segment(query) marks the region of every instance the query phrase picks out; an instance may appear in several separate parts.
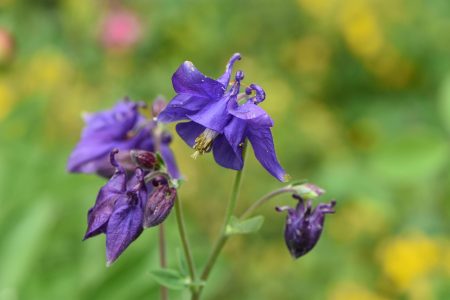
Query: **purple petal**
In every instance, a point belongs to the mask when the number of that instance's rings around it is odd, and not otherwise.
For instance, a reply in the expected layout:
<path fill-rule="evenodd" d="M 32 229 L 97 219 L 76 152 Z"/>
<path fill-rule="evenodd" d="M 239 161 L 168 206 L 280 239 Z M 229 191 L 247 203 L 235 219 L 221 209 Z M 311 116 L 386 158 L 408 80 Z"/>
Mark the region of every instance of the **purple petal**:
<path fill-rule="evenodd" d="M 195 143 L 195 140 L 205 129 L 206 128 L 196 123 L 191 121 L 191 122 L 178 123 L 176 126 L 176 130 L 180 137 L 191 147 L 193 147 Z"/>
<path fill-rule="evenodd" d="M 167 169 L 172 178 L 176 179 L 180 178 L 180 174 L 177 166 L 175 158 L 172 151 L 169 146 L 165 144 L 161 144 L 160 151 L 161 151 L 161 155 L 163 158 L 166 164 Z"/>
<path fill-rule="evenodd" d="M 223 167 L 232 169 L 237 170 L 241 170 L 243 166 L 242 153 L 242 149 L 236 153 L 228 142 L 224 135 L 219 135 L 215 140 L 213 146 L 213 150 L 214 158 L 217 163 Z"/>
<path fill-rule="evenodd" d="M 127 134 L 127 132 L 133 128 L 138 120 L 139 115 L 138 110 L 138 104 L 127 100 L 121 100 L 112 109 L 90 114 L 85 114 L 84 118 L 86 125 L 82 133 L 82 138 L 95 135 L 97 138 L 104 139 L 114 139 L 121 138 Z"/>
<path fill-rule="evenodd" d="M 255 127 L 249 126 L 247 130 L 247 135 L 249 140 L 252 145 L 255 155 L 258 160 L 268 172 L 279 180 L 283 182 L 287 181 L 287 175 L 286 173 L 279 163 L 276 156 L 273 141 L 273 139 L 270 128 L 266 127 Z"/>
<path fill-rule="evenodd" d="M 126 179 L 124 171 L 117 171 L 113 176 L 100 190 L 97 197 L 95 205 L 89 210 L 88 215 L 88 227 L 84 239 L 86 239 L 101 233 L 105 233 L 105 227 L 113 211 L 115 204 L 119 198 L 123 197 L 125 190 Z"/>
<path fill-rule="evenodd" d="M 225 92 L 226 86 L 217 81 L 207 77 L 198 70 L 196 68 L 191 61 L 185 61 L 177 70 L 172 77 L 172 81 L 174 89 L 177 93 L 181 94 L 181 93 L 185 94 L 201 96 L 206 98 L 213 99 L 217 99 L 221 97 Z"/>
<path fill-rule="evenodd" d="M 111 216 L 108 223 L 106 231 L 106 246 L 107 264 L 109 265 L 114 262 L 129 245 L 140 235 L 143 230 L 142 224 L 143 220 L 143 213 L 141 207 L 138 205 L 134 205 L 131 203 L 127 203 L 116 207 L 114 212 Z"/>
<path fill-rule="evenodd" d="M 228 112 L 234 116 L 240 119 L 245 120 L 251 120 L 255 125 L 267 127 L 273 127 L 273 122 L 269 115 L 261 108 L 255 104 L 250 100 L 245 103 L 239 106 L 236 102 L 230 102 L 228 108 Z"/>
<path fill-rule="evenodd" d="M 216 102 L 209 102 L 206 106 L 196 113 L 188 115 L 189 119 L 207 128 L 211 129 L 220 133 L 222 133 L 224 128 L 230 120 L 230 116 L 227 111 L 227 105 L 230 97 L 225 96 L 220 100 Z"/>
<path fill-rule="evenodd" d="M 211 99 L 194 95 L 188 94 L 178 94 L 170 101 L 166 107 L 158 116 L 158 121 L 166 123 L 179 121 L 187 118 L 186 114 L 195 113 L 211 101 Z"/>
<path fill-rule="evenodd" d="M 153 146 L 153 143 L 150 135 L 147 129 L 142 129 L 132 137 L 127 139 L 106 141 L 98 139 L 94 136 L 88 137 L 81 140 L 71 154 L 68 160 L 67 168 L 69 172 L 82 173 L 98 173 L 105 177 L 109 177 L 113 170 L 108 161 L 108 154 L 112 149 L 116 148 L 122 151 L 134 149 L 151 150 Z"/>
<path fill-rule="evenodd" d="M 233 66 L 236 61 L 241 59 L 241 55 L 239 53 L 235 53 L 230 59 L 226 67 L 225 73 L 220 77 L 216 80 L 219 82 L 225 87 L 227 87 L 229 83 L 231 77 L 232 71 Z"/>
<path fill-rule="evenodd" d="M 234 117 L 224 129 L 224 134 L 228 142 L 237 156 L 241 157 L 242 155 L 242 149 L 245 138 L 244 136 L 246 129 L 247 125 L 245 121 Z"/>

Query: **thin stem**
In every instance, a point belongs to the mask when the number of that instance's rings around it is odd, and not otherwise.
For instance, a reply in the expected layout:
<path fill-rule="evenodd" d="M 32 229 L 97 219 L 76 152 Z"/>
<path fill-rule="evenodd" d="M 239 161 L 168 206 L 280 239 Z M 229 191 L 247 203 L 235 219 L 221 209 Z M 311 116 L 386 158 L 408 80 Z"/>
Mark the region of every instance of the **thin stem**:
<path fill-rule="evenodd" d="M 165 232 L 164 225 L 162 222 L 159 226 L 159 245 L 160 265 L 163 270 L 167 267 L 166 252 Z M 164 286 L 161 285 L 160 290 L 160 299 L 163 300 L 168 300 L 168 289 Z"/>
<path fill-rule="evenodd" d="M 290 187 L 284 187 L 277 190 L 271 192 L 265 195 L 253 203 L 250 207 L 246 209 L 242 215 L 240 217 L 241 221 L 242 220 L 251 215 L 253 211 L 260 207 L 261 206 L 274 197 L 281 194 L 286 193 L 294 193 L 297 191 L 296 190 Z"/>
<path fill-rule="evenodd" d="M 242 179 L 243 169 L 237 172 L 235 178 L 231 195 L 227 208 L 220 236 L 216 242 L 210 255 L 207 260 L 207 261 L 200 278 L 203 282 L 207 280 L 212 269 L 216 261 L 228 238 L 228 236 L 226 233 L 226 229 L 228 225 L 236 205 L 237 199 L 239 195 L 241 184 Z M 193 296 L 192 300 L 199 299 L 202 291 L 203 287 L 200 287 L 197 294 Z M 245 160 L 247 146 L 245 141 L 243 149 L 243 159 Z"/>
<path fill-rule="evenodd" d="M 196 275 L 195 266 L 193 261 L 192 254 L 187 237 L 185 229 L 184 218 L 182 212 L 182 206 L 180 201 L 177 196 L 175 200 L 175 208 L 178 227 L 183 249 L 187 263 L 190 277 L 192 282 L 196 282 Z M 195 292 L 193 289 L 193 293 Z"/>
<path fill-rule="evenodd" d="M 166 250 L 166 244 L 165 235 L 164 224 L 160 224 L 159 229 L 159 251 L 160 265 L 163 270 L 167 267 Z M 153 133 L 154 146 L 154 151 L 159 153 L 160 149 L 161 139 L 161 129 L 157 124 L 156 127 L 152 133 Z M 168 289 L 164 286 L 161 285 L 160 290 L 160 299 L 163 300 L 168 300 Z M 148 182 L 150 179 L 152 178 L 148 178 Z"/>

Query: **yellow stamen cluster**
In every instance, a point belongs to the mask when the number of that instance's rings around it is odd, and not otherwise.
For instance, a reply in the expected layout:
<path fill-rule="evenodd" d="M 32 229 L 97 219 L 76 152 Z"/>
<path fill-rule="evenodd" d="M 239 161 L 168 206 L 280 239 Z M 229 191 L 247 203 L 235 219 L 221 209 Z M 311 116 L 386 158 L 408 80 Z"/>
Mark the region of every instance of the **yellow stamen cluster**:
<path fill-rule="evenodd" d="M 199 135 L 195 140 L 195 143 L 193 147 L 196 151 L 190 156 L 195 159 L 198 157 L 198 156 L 211 151 L 212 145 L 214 140 L 217 136 L 219 133 L 215 131 L 210 129 L 207 129 Z"/>

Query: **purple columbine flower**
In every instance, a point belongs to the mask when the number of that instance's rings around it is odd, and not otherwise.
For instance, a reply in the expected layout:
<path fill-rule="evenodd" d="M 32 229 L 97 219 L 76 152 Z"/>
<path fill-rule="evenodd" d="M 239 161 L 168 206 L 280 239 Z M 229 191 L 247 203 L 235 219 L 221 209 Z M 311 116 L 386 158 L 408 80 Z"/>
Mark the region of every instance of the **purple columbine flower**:
<path fill-rule="evenodd" d="M 155 151 L 155 129 L 157 125 L 155 121 L 151 119 L 146 119 L 143 115 L 139 113 L 139 109 L 143 104 L 133 102 L 127 99 L 118 102 L 112 109 L 90 114 L 83 115 L 86 125 L 81 135 L 81 139 L 71 154 L 68 161 L 67 168 L 70 172 L 81 173 L 96 173 L 104 177 L 108 178 L 115 172 L 109 163 L 108 154 L 114 149 L 122 150 L 116 158 L 122 163 L 127 170 L 134 168 L 128 151 L 133 149 Z M 166 132 L 159 133 L 160 142 L 158 149 L 165 161 L 169 172 L 175 179 L 180 176 L 172 151 L 169 147 L 171 140 L 170 134 Z M 162 104 L 158 102 L 159 107 Z"/>
<path fill-rule="evenodd" d="M 294 258 L 298 258 L 304 255 L 314 248 L 320 237 L 322 232 L 325 218 L 325 214 L 334 213 L 334 207 L 336 203 L 334 200 L 329 203 L 320 203 L 313 210 L 311 199 L 306 202 L 296 194 L 292 196 L 299 201 L 295 209 L 288 206 L 280 207 L 276 207 L 277 211 L 287 211 L 288 213 L 286 220 L 285 231 L 285 242 L 291 254 Z"/>
<path fill-rule="evenodd" d="M 271 129 L 273 122 L 269 115 L 257 105 L 265 99 L 265 92 L 259 85 L 251 84 L 245 91 L 246 95 L 240 94 L 240 85 L 244 75 L 242 71 L 236 72 L 235 81 L 228 90 L 231 74 L 234 63 L 241 58 L 240 54 L 234 54 L 229 61 L 224 74 L 216 80 L 207 77 L 197 70 L 191 62 L 187 61 L 182 64 L 174 74 L 172 78 L 173 87 L 177 94 L 160 114 L 157 120 L 163 122 L 172 122 L 184 120 L 190 121 L 177 124 L 176 129 L 178 133 L 188 145 L 196 149 L 193 158 L 212 150 L 216 162 L 223 167 L 241 171 L 243 164 L 242 154 L 244 144 L 247 138 L 252 145 L 256 157 L 266 170 L 280 181 L 286 181 L 288 177 L 286 173 L 280 165 L 276 157 Z M 240 103 L 241 95 L 248 99 L 244 103 Z M 254 91 L 256 96 L 249 97 Z"/>
<path fill-rule="evenodd" d="M 118 164 L 115 157 L 119 150 L 116 149 L 110 153 L 110 161 L 116 170 L 114 174 L 111 178 L 100 190 L 94 207 L 89 210 L 88 215 L 88 227 L 84 239 L 86 239 L 102 233 L 106 233 L 106 243 L 107 261 L 108 265 L 115 261 L 124 250 L 140 235 L 143 230 L 143 208 L 147 199 L 147 190 L 142 169 L 137 168 L 131 178 L 127 178 L 127 174 L 124 168 Z"/>
<path fill-rule="evenodd" d="M 144 228 L 156 226 L 163 222 L 169 214 L 174 204 L 176 196 L 176 189 L 168 186 L 168 180 L 158 181 L 158 186 L 153 188 L 151 184 L 146 184 L 144 175 L 147 173 L 138 167 L 131 173 L 126 171 L 116 160 L 119 151 L 115 148 L 110 154 L 110 163 L 115 168 L 115 172 L 111 178 L 99 191 L 95 205 L 88 211 L 88 227 L 85 235 L 84 240 L 102 233 L 106 234 L 106 244 L 107 264 L 109 265 L 115 261 L 123 252 L 142 232 Z M 163 175 L 165 178 L 170 179 L 168 174 L 157 171 L 157 173 Z"/>

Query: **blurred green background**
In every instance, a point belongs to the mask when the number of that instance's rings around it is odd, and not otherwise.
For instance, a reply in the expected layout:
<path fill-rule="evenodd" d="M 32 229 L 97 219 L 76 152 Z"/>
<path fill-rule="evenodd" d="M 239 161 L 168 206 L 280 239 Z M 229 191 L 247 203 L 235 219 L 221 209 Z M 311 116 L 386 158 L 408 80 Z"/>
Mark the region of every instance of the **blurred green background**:
<path fill-rule="evenodd" d="M 338 199 L 337 213 L 327 217 L 324 234 L 314 251 L 296 261 L 291 259 L 283 240 L 284 215 L 275 213 L 273 206 L 293 203 L 288 196 L 281 197 L 260 210 L 267 220 L 259 234 L 231 239 L 214 271 L 205 293 L 205 299 L 327 299 L 335 300 L 428 299 L 450 299 L 450 178 L 449 155 L 450 111 L 450 2 L 446 0 L 407 0 L 189 1 L 160 0 L 154 1 L 0 0 L 0 299 L 158 299 L 159 288 L 148 273 L 158 265 L 156 230 L 147 230 L 110 269 L 105 267 L 104 236 L 81 242 L 86 225 L 86 213 L 104 181 L 94 176 L 66 174 L 65 167 L 67 157 L 77 141 L 83 124 L 79 113 L 109 108 L 122 96 L 149 102 L 159 94 L 172 97 L 171 75 L 182 61 L 191 59 L 201 71 L 212 77 L 220 76 L 231 53 L 240 52 L 244 58 L 236 67 L 245 71 L 247 83 L 255 82 L 264 87 L 268 96 L 262 107 L 270 113 L 276 123 L 273 129 L 278 157 L 293 178 L 306 178 L 328 190 L 323 200 Z M 211 155 L 194 160 L 189 157 L 192 151 L 176 137 L 173 148 L 187 181 L 180 190 L 197 265 L 203 265 L 220 226 L 234 173 L 216 166 Z M 239 211 L 270 190 L 281 186 L 249 155 L 239 207 Z M 176 267 L 176 255 L 180 246 L 174 218 L 172 214 L 167 221 L 170 265 Z M 171 299 L 181 299 L 187 295 L 171 291 Z"/>

